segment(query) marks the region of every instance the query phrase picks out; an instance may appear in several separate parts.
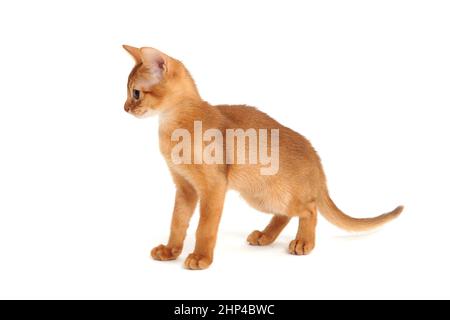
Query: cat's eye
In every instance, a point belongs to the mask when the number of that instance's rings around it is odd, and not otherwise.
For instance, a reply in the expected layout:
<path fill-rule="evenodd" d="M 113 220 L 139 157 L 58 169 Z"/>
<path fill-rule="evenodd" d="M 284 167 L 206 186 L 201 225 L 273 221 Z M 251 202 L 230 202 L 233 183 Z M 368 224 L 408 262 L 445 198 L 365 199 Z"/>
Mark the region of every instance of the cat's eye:
<path fill-rule="evenodd" d="M 140 91 L 135 89 L 133 91 L 133 97 L 135 100 L 139 100 L 140 98 Z"/>

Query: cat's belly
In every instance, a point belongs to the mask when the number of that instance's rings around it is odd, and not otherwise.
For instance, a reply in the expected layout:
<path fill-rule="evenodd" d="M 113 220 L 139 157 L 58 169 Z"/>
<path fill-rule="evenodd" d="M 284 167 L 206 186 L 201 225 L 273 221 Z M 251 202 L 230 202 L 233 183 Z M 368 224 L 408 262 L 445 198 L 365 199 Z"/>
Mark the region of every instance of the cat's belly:
<path fill-rule="evenodd" d="M 247 203 L 259 211 L 272 214 L 287 215 L 288 205 L 285 197 L 279 195 L 257 194 L 252 194 L 244 193 L 240 192 L 240 193 Z"/>
<path fill-rule="evenodd" d="M 229 174 L 229 188 L 236 191 L 254 208 L 260 211 L 267 213 L 285 215 L 287 214 L 290 201 L 292 197 L 290 191 L 286 189 L 286 186 L 282 186 L 274 179 L 267 176 L 255 175 L 247 175 L 242 173 L 240 174 Z"/>

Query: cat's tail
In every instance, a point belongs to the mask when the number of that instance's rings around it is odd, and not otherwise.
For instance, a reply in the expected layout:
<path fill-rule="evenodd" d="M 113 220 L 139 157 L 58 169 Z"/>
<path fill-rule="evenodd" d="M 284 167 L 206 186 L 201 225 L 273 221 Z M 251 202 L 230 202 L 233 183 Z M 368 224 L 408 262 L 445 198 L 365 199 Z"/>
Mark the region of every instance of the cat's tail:
<path fill-rule="evenodd" d="M 392 211 L 372 218 L 354 218 L 349 216 L 340 210 L 335 204 L 330 197 L 326 189 L 320 196 L 318 202 L 318 206 L 319 210 L 326 219 L 333 224 L 345 230 L 350 231 L 358 232 L 359 231 L 365 231 L 376 228 L 398 217 L 401 213 L 403 209 L 403 206 L 399 206 Z"/>

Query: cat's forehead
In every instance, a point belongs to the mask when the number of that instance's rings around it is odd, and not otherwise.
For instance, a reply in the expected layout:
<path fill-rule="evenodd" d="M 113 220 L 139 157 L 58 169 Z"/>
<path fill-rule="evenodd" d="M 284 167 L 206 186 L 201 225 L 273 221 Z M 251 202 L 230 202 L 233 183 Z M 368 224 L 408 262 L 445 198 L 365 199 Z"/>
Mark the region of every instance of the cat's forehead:
<path fill-rule="evenodd" d="M 142 64 L 137 64 L 136 67 L 135 65 L 129 75 L 128 79 L 128 83 L 129 87 L 136 79 L 138 74 L 139 69 L 142 67 Z"/>
<path fill-rule="evenodd" d="M 144 64 L 137 64 L 132 70 L 129 76 L 128 81 L 128 89 L 146 90 L 150 90 L 156 85 L 160 83 L 163 78 L 162 71 L 159 66 L 148 66 Z"/>

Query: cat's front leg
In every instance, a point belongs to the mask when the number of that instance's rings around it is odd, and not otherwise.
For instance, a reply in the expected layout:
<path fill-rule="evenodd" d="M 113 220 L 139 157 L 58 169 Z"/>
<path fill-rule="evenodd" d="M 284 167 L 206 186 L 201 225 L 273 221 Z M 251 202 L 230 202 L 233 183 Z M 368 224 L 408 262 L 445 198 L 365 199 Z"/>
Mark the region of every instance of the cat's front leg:
<path fill-rule="evenodd" d="M 164 261 L 177 259 L 176 258 L 181 254 L 188 226 L 198 201 L 198 197 L 196 192 L 192 185 L 181 176 L 172 171 L 172 175 L 177 188 L 173 213 L 169 240 L 167 245 L 160 245 L 154 248 L 151 252 L 151 256 L 156 260 Z"/>
<path fill-rule="evenodd" d="M 213 260 L 213 255 L 217 237 L 218 229 L 222 212 L 226 191 L 226 181 L 219 181 L 209 186 L 205 186 L 201 195 L 200 196 L 200 219 L 196 234 L 196 243 L 194 252 L 188 256 L 185 262 L 185 266 L 187 269 L 196 270 L 205 269 L 210 266 Z"/>

